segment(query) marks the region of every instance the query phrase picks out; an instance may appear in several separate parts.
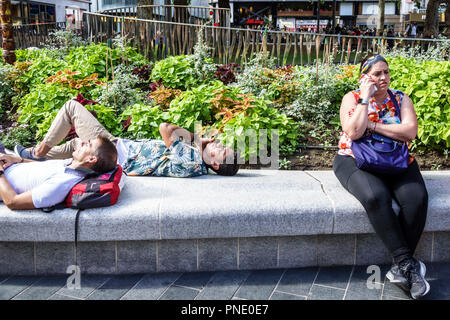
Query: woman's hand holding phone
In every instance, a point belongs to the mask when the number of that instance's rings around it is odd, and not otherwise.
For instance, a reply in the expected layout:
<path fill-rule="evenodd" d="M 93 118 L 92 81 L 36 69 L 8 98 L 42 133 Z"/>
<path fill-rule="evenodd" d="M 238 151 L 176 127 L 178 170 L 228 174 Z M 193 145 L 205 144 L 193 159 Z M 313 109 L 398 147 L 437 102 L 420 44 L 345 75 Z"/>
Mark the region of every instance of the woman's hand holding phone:
<path fill-rule="evenodd" d="M 359 82 L 361 94 L 361 98 L 367 99 L 368 100 L 369 99 L 374 95 L 377 90 L 376 83 L 370 76 L 371 75 L 363 74 L 360 79 Z"/>

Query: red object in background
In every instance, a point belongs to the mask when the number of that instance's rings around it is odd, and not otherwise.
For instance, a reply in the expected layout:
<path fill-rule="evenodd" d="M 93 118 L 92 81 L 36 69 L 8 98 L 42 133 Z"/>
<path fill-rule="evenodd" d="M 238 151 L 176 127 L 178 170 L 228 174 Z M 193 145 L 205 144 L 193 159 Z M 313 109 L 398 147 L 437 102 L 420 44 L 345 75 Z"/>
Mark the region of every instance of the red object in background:
<path fill-rule="evenodd" d="M 208 12 L 211 14 L 209 15 L 213 15 L 213 11 Z"/>
<path fill-rule="evenodd" d="M 215 24 L 213 25 L 217 27 L 221 25 L 218 23 L 214 23 Z"/>
<path fill-rule="evenodd" d="M 247 22 L 249 24 L 262 24 L 265 22 L 261 20 L 248 19 Z"/>

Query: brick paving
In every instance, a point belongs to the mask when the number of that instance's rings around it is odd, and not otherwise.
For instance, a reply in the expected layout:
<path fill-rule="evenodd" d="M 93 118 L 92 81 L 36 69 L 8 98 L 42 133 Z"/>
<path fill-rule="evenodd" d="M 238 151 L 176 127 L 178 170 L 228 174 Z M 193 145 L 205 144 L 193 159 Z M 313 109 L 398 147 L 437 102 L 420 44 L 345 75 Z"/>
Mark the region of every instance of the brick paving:
<path fill-rule="evenodd" d="M 371 282 L 372 289 L 368 289 L 367 280 L 372 274 L 367 273 L 367 266 L 312 267 L 308 268 L 209 272 L 140 274 L 124 275 L 81 275 L 81 289 L 68 289 L 66 283 L 69 275 L 47 276 L 0 276 L 0 300 L 405 300 L 410 299 L 407 294 L 387 280 L 385 276 L 390 266 L 380 265 L 381 277 Z M 424 299 L 431 300 L 450 300 L 450 262 L 446 263 L 427 263 L 427 272 L 426 277 L 431 286 L 431 291 Z"/>

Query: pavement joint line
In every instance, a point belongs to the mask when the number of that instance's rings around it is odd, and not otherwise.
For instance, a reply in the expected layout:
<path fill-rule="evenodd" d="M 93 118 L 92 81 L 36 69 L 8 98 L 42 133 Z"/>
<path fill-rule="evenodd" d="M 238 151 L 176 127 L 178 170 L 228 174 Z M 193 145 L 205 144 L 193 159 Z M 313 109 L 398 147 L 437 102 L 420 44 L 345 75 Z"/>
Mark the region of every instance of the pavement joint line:
<path fill-rule="evenodd" d="M 238 298 L 236 295 L 235 297 L 236 294 L 242 286 L 248 279 L 252 273 L 252 271 L 251 270 L 247 270 L 249 271 L 247 277 L 242 281 L 234 292 L 232 297 L 230 298 L 233 299 L 234 297 Z M 247 300 L 245 299 L 241 298 L 243 299 L 241 300 Z"/>
<path fill-rule="evenodd" d="M 339 288 L 331 286 L 324 285 L 320 284 L 313 284 L 314 287 L 314 285 L 327 288 L 341 290 L 341 291 L 345 291 L 346 289 Z"/>
<path fill-rule="evenodd" d="M 169 288 L 173 286 L 176 281 L 181 278 L 181 276 L 185 273 L 180 273 L 180 274 L 170 285 L 165 288 L 162 292 L 156 299 L 157 300 L 158 300 L 166 293 Z"/>
<path fill-rule="evenodd" d="M 119 300 L 123 300 L 121 299 L 123 298 L 132 290 L 144 279 L 145 275 L 145 273 L 136 283 L 136 284 L 131 287 Z"/>
<path fill-rule="evenodd" d="M 203 291 L 202 290 L 202 289 L 195 288 L 181 285 L 174 284 L 171 286 L 177 287 L 189 289 L 198 291 L 199 292 Z"/>
<path fill-rule="evenodd" d="M 51 300 L 51 298 L 57 295 L 58 295 L 62 296 L 67 297 L 78 300 L 84 300 L 83 298 L 71 296 L 72 295 L 63 294 L 56 292 L 54 294 L 50 296 L 47 300 Z"/>
<path fill-rule="evenodd" d="M 384 281 L 382 285 L 382 290 L 380 299 L 381 301 L 384 295 L 384 291 L 386 283 L 386 281 L 388 281 L 387 277 L 385 275 Z"/>
<path fill-rule="evenodd" d="M 109 281 L 113 278 L 110 277 L 108 278 L 102 283 L 95 288 L 94 289 L 94 290 L 84 298 L 86 300 L 98 290 L 102 287 Z"/>
<path fill-rule="evenodd" d="M 281 293 L 294 296 L 298 297 L 307 298 L 307 296 L 295 294 L 294 293 L 286 292 L 279 290 L 277 290 L 273 292 L 276 292 Z"/>
<path fill-rule="evenodd" d="M 316 274 L 314 279 L 312 283 L 307 297 L 311 296 L 311 292 L 317 278 L 321 269 L 321 267 L 319 267 Z"/>
<path fill-rule="evenodd" d="M 5 282 L 13 276 L 11 276 L 7 275 L 5 279 L 1 281 L 0 280 L 0 285 Z"/>
<path fill-rule="evenodd" d="M 347 284 L 343 298 L 344 301 L 347 294 L 350 284 L 355 268 L 355 266 L 353 266 L 351 271 L 350 276 L 347 282 Z M 355 243 L 356 241 L 356 236 L 355 238 Z"/>
<path fill-rule="evenodd" d="M 42 279 L 43 279 L 43 277 L 39 277 L 37 280 L 32 283 L 27 287 L 11 298 L 10 300 L 12 300 L 20 295 L 31 288 L 31 287 Z"/>
<path fill-rule="evenodd" d="M 274 288 L 272 292 L 269 296 L 268 300 L 271 300 L 272 295 L 273 295 L 277 288 L 281 280 L 287 271 L 287 269 L 285 269 L 277 282 L 277 283 Z"/>

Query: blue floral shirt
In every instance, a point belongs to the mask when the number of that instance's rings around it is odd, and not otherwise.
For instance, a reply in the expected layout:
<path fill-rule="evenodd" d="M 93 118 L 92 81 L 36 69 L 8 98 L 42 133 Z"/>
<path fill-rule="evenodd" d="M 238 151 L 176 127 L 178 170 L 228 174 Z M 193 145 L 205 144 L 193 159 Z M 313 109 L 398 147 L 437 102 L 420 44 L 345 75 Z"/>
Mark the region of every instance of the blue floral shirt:
<path fill-rule="evenodd" d="M 148 175 L 170 177 L 192 177 L 207 174 L 207 169 L 203 161 L 199 150 L 192 146 L 179 140 L 175 141 L 171 146 L 167 147 L 163 140 L 156 140 L 142 139 L 144 140 L 130 141 L 126 144 L 128 149 L 126 160 L 123 167 L 125 173 L 130 176 L 143 176 Z"/>

